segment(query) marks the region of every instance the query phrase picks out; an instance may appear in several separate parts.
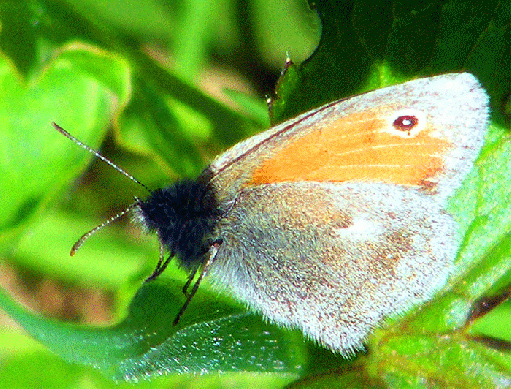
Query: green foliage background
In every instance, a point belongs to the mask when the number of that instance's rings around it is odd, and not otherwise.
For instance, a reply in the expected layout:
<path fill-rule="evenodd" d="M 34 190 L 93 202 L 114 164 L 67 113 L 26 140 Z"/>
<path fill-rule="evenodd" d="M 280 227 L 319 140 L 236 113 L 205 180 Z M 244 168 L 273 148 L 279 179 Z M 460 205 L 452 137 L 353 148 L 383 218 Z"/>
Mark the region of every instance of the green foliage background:
<path fill-rule="evenodd" d="M 508 291 L 510 268 L 511 205 L 507 199 L 511 169 L 509 133 L 511 82 L 511 5 L 504 1 L 315 1 L 323 26 L 303 1 L 283 2 L 278 0 L 222 1 L 186 0 L 169 2 L 154 0 L 95 2 L 91 1 L 7 0 L 0 3 L 0 179 L 1 183 L 0 236 L 4 288 L 0 296 L 0 305 L 29 335 L 6 323 L 0 330 L 0 387 L 131 387 L 133 382 L 142 387 L 324 387 L 425 387 L 479 387 L 510 386 L 511 374 Z M 95 236 L 71 259 L 68 255 L 71 245 L 83 233 L 132 202 L 134 196 L 145 196 L 142 190 L 51 129 L 53 120 L 94 148 L 98 148 L 153 189 L 182 176 L 195 176 L 213 156 L 241 139 L 269 126 L 263 95 L 271 92 L 287 53 L 298 64 L 318 46 L 313 56 L 298 66 L 289 67 L 278 83 L 270 117 L 274 123 L 332 100 L 417 77 L 464 70 L 474 72 L 491 96 L 492 120 L 486 144 L 473 172 L 450 206 L 465 236 L 450 283 L 434 300 L 375 331 L 368 341 L 368 352 L 347 361 L 303 339 L 300 333 L 272 326 L 231 299 L 211 290 L 205 282 L 177 328 L 170 325 L 183 300 L 181 291 L 186 275 L 173 265 L 158 282 L 145 285 L 141 281 L 151 272 L 158 256 L 156 239 L 139 234 L 129 223 L 116 223 Z M 11 297 L 21 290 L 29 307 L 41 292 L 48 301 L 58 299 L 44 288 L 48 283 L 70 293 L 75 290 L 100 290 L 109 302 L 95 315 L 66 314 L 65 308 L 54 318 L 31 311 Z M 205 88 L 220 84 L 244 88 L 243 93 L 225 89 L 221 99 L 204 92 Z M 95 317 L 95 325 L 75 323 Z M 109 322 L 97 322 L 106 309 Z"/>

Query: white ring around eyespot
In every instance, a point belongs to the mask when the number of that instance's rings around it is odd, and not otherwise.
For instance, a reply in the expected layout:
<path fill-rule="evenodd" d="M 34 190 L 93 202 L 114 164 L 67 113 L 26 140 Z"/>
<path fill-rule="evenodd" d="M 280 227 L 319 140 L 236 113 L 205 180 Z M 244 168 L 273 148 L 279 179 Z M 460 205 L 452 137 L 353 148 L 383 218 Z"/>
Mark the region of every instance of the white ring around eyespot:
<path fill-rule="evenodd" d="M 426 114 L 422 111 L 412 108 L 407 108 L 395 111 L 390 114 L 387 120 L 387 125 L 385 131 L 393 135 L 406 138 L 411 138 L 416 136 L 425 128 L 426 124 L 427 118 Z M 413 116 L 417 118 L 418 122 L 417 126 L 408 132 L 400 130 L 396 130 L 393 123 L 399 116 Z"/>

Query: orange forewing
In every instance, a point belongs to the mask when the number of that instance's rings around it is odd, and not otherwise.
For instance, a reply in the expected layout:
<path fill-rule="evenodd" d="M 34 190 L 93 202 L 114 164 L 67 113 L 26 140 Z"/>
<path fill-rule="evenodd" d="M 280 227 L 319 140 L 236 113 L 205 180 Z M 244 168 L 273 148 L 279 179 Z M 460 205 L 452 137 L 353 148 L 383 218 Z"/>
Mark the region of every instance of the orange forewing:
<path fill-rule="evenodd" d="M 443 170 L 443 156 L 450 145 L 447 140 L 431 136 L 434 129 L 429 122 L 417 135 L 409 137 L 395 135 L 388 130 L 389 124 L 386 119 L 374 112 L 349 115 L 323 124 L 317 124 L 312 132 L 290 143 L 271 158 L 264 161 L 254 172 L 248 185 L 257 185 L 269 183 L 305 181 L 326 182 L 335 182 L 364 181 L 428 187 L 434 186 L 434 176 Z"/>

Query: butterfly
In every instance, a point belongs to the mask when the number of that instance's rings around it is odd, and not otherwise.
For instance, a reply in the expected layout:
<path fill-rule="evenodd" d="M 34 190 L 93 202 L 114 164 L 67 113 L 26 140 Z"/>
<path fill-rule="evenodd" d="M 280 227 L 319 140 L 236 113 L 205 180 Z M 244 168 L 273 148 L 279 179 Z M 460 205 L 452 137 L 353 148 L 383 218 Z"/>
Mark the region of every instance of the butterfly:
<path fill-rule="evenodd" d="M 446 210 L 447 201 L 471 170 L 483 144 L 489 116 L 488 96 L 475 77 L 468 73 L 454 73 L 410 81 L 326 104 L 242 141 L 220 155 L 194 180 L 181 180 L 168 187 L 152 191 L 146 199 L 138 200 L 123 213 L 133 211 L 138 221 L 150 232 L 156 233 L 160 243 L 160 260 L 149 280 L 157 279 L 174 256 L 190 275 L 184 289 L 189 297 L 175 320 L 181 317 L 204 277 L 271 321 L 287 327 L 298 328 L 307 336 L 335 352 L 348 356 L 361 349 L 368 334 L 387 317 L 405 312 L 414 306 L 428 300 L 445 285 L 460 243 L 456 222 Z M 97 228 L 82 237 L 73 248 L 74 252 Z M 58 130 L 87 148 L 56 124 Z"/>

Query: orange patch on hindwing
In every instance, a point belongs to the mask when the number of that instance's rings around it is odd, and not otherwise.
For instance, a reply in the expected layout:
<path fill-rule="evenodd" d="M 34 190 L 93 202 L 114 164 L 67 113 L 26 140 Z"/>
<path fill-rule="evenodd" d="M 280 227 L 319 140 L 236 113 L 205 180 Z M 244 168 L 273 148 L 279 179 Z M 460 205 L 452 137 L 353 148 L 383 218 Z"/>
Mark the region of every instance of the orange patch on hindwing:
<path fill-rule="evenodd" d="M 281 149 L 271 158 L 266 160 L 257 168 L 248 184 L 253 185 L 268 183 L 305 181 L 328 182 L 345 182 L 352 181 L 375 182 L 417 186 L 431 186 L 434 176 L 443 170 L 443 158 L 450 145 L 449 140 L 431 136 L 434 129 L 430 123 L 420 123 L 425 125 L 417 132 L 397 131 L 392 125 L 392 121 L 375 112 L 365 112 L 314 124 L 315 130 L 291 142 Z"/>

